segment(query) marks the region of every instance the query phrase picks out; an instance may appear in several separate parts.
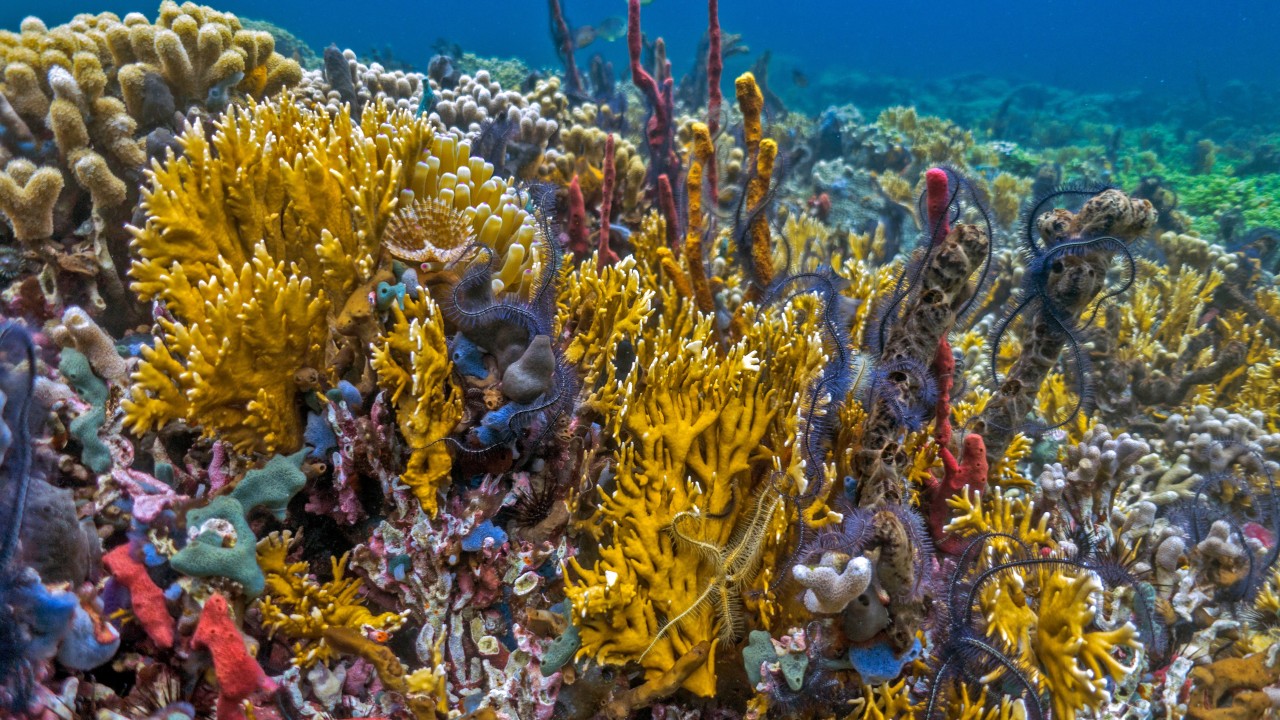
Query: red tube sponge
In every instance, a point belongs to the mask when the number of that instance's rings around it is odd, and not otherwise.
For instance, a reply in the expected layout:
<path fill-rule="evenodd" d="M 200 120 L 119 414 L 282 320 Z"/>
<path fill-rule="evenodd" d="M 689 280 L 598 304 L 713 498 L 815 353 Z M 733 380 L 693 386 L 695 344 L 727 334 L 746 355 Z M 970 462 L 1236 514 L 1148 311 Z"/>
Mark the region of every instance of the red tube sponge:
<path fill-rule="evenodd" d="M 103 557 L 104 564 L 114 577 L 129 590 L 133 612 L 147 634 L 157 646 L 163 649 L 172 648 L 174 639 L 174 622 L 167 609 L 163 592 L 150 577 L 144 565 L 130 555 L 129 545 L 125 544 L 114 549 Z"/>
<path fill-rule="evenodd" d="M 932 234 L 931 241 L 936 243 L 946 237 L 950 230 L 946 211 L 950 202 L 947 172 L 940 168 L 932 168 L 926 172 L 926 205 L 928 216 L 927 220 L 930 226 Z"/>
<path fill-rule="evenodd" d="M 577 260 L 587 256 L 591 249 L 584 198 L 577 175 L 575 174 L 569 186 L 567 194 L 568 216 L 566 231 L 568 249 L 573 253 Z"/>
<path fill-rule="evenodd" d="M 217 704 L 217 717 L 221 720 L 247 720 L 242 703 L 258 690 L 270 692 L 276 690 L 277 686 L 265 673 L 254 657 L 248 653 L 242 636 L 231 617 L 225 596 L 215 593 L 206 601 L 192 641 L 194 647 L 207 649 L 213 659 L 214 669 L 220 686 Z"/>

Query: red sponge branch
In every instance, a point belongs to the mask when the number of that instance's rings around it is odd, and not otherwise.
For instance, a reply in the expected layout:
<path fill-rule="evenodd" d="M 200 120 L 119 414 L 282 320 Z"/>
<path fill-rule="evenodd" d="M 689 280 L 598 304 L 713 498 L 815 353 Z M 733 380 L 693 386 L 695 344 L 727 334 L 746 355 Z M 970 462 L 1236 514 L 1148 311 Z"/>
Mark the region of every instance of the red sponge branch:
<path fill-rule="evenodd" d="M 598 247 L 598 267 L 602 268 L 607 265 L 612 265 L 618 262 L 618 256 L 610 247 L 609 241 L 612 217 L 612 202 L 616 181 L 615 155 L 616 156 L 614 135 L 611 133 L 607 136 L 603 163 L 602 200 L 600 214 L 600 223 Z"/>
<path fill-rule="evenodd" d="M 935 408 L 935 425 L 934 438 L 939 456 L 943 464 L 943 478 L 927 483 L 925 490 L 927 505 L 927 526 L 938 548 L 951 554 L 958 550 L 956 538 L 949 537 L 944 529 L 950 519 L 950 509 L 946 501 L 968 488 L 983 490 L 986 484 L 988 469 L 985 444 L 981 435 L 971 434 L 965 435 L 960 460 L 956 459 L 949 448 L 952 436 L 950 397 L 954 384 L 955 362 L 951 347 L 944 336 L 939 342 L 932 367 L 938 387 L 938 399 Z"/>
<path fill-rule="evenodd" d="M 672 124 L 674 111 L 673 94 L 673 81 L 669 73 L 661 85 L 644 68 L 641 62 L 643 46 L 640 18 L 640 0 L 629 0 L 627 38 L 631 73 L 633 82 L 646 98 L 651 111 L 646 130 L 646 143 L 650 151 L 650 181 L 656 183 L 657 176 L 664 173 L 671 177 L 680 177 L 679 162 L 674 150 Z"/>
<path fill-rule="evenodd" d="M 950 203 L 948 174 L 940 168 L 932 168 L 926 172 L 926 207 L 928 216 L 927 220 L 930 226 L 932 234 L 930 240 L 935 243 L 940 242 L 950 231 L 949 222 L 947 216 L 947 209 Z"/>
<path fill-rule="evenodd" d="M 277 684 L 267 676 L 255 658 L 248 653 L 242 636 L 231 617 L 226 599 L 221 594 L 215 593 L 206 601 L 192 640 L 193 647 L 206 649 L 212 657 L 215 671 L 219 684 L 219 693 L 217 703 L 217 717 L 221 720 L 246 720 L 243 703 L 257 691 L 272 692 L 277 689 Z"/>
<path fill-rule="evenodd" d="M 964 437 L 960 460 L 955 458 L 950 448 L 953 433 L 950 400 L 954 385 L 955 360 L 951 347 L 944 334 L 939 341 L 931 368 L 938 386 L 938 397 L 935 409 L 934 439 L 943 467 L 943 477 L 928 483 L 925 492 L 927 503 L 927 526 L 939 549 L 951 553 L 958 551 L 957 538 L 949 537 L 944 529 L 950 519 L 950 509 L 946 501 L 968 488 L 979 490 L 985 489 L 988 471 L 985 443 L 981 435 L 969 434 Z M 933 243 L 940 243 L 950 231 L 948 213 L 951 201 L 948 174 L 940 168 L 932 168 L 926 174 L 926 219 L 931 229 Z"/>
<path fill-rule="evenodd" d="M 150 577 L 143 563 L 133 557 L 128 544 L 123 544 L 102 557 L 104 564 L 116 580 L 129 590 L 133 613 L 146 633 L 159 648 L 168 649 L 174 645 L 174 621 L 168 612 L 163 592 Z"/>
<path fill-rule="evenodd" d="M 565 234 L 566 238 L 566 245 L 576 259 L 580 260 L 588 255 L 590 251 L 590 242 L 584 198 L 577 174 L 572 179 L 567 192 L 568 218 Z"/>
<path fill-rule="evenodd" d="M 718 0 L 708 0 L 709 23 L 708 28 L 709 46 L 707 62 L 708 90 L 708 111 L 707 126 L 713 142 L 719 131 L 722 102 L 721 80 L 723 69 L 722 38 L 718 15 Z M 713 152 L 705 163 L 704 171 L 711 198 L 718 197 L 718 178 L 716 157 Z"/>
<path fill-rule="evenodd" d="M 581 92 L 582 88 L 581 79 L 574 60 L 575 40 L 566 20 L 559 0 L 549 0 L 549 6 L 555 37 L 561 45 L 559 49 L 565 60 L 568 89 L 574 92 Z"/>

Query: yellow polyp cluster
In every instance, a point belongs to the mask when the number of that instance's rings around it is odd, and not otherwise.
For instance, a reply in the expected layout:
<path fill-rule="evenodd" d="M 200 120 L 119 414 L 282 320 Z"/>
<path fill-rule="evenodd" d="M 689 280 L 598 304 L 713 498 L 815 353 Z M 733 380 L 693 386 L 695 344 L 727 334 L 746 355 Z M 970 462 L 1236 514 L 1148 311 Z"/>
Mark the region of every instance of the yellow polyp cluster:
<path fill-rule="evenodd" d="M 263 625 L 272 636 L 279 634 L 295 640 L 293 664 L 306 670 L 318 662 L 327 664 L 341 653 L 326 640 L 326 634 L 335 628 L 345 628 L 382 642 L 403 625 L 404 618 L 398 613 L 373 614 L 361 601 L 359 594 L 363 584 L 360 579 L 346 576 L 347 556 L 331 558 L 332 579 L 321 584 L 311 577 L 306 562 L 289 563 L 286 558 L 295 537 L 287 530 L 282 533 L 273 533 L 257 543 L 257 559 L 266 579 L 266 592 L 258 602 Z"/>
<path fill-rule="evenodd" d="M 260 98 L 297 83 L 303 74 L 298 63 L 274 52 L 274 40 L 269 33 L 244 29 L 235 16 L 189 2 L 182 5 L 165 0 L 154 24 L 137 12 L 122 19 L 113 13 L 84 14 L 51 29 L 33 17 L 24 21 L 20 32 L 0 31 L 0 91 L 19 123 L 10 128 L 22 142 L 53 135 L 63 171 L 90 197 L 98 213 L 122 206 L 130 192 L 126 179 L 130 171 L 141 168 L 147 158 L 136 131 L 173 123 L 173 111 L 184 112 L 190 104 L 227 103 L 234 85 L 237 92 Z M 37 186 L 26 188 L 32 205 L 13 205 L 12 185 L 18 172 L 0 173 L 0 207 L 22 240 L 34 240 L 49 236 L 42 218 L 52 211 L 49 174 L 42 169 Z M 168 94 L 167 105 L 158 98 L 155 83 L 147 78 L 156 77 Z"/>
<path fill-rule="evenodd" d="M 297 449 L 302 440 L 295 408 L 294 373 L 304 368 L 327 369 L 333 383 L 349 368 L 360 373 L 369 344 L 379 334 L 368 297 L 378 281 L 392 279 L 381 237 L 397 207 L 417 201 L 446 204 L 461 216 L 453 225 L 469 229 L 477 241 L 496 252 L 501 269 L 494 277 L 495 290 L 517 290 L 533 283 L 535 225 L 512 187 L 493 175 L 493 168 L 450 137 L 434 140 L 428 121 L 378 103 L 365 108 L 359 125 L 345 111 L 334 117 L 281 101 L 232 111 L 209 133 L 199 126 L 180 137 L 184 154 L 152 169 L 150 186 L 142 193 L 147 222 L 135 231 L 134 289 L 142 299 L 161 301 L 174 319 L 161 321 L 157 347 L 146 351 L 126 408 L 126 422 L 140 433 L 179 419 L 229 440 L 242 452 Z M 224 325 L 242 313 L 259 334 Z M 352 356 L 339 368 L 334 358 Z"/>
<path fill-rule="evenodd" d="M 394 303 L 390 310 L 392 319 L 387 330 L 373 346 L 371 362 L 380 386 L 390 394 L 400 431 L 411 451 L 401 480 L 412 489 L 425 511 L 434 516 L 438 506 L 438 492 L 449 480 L 453 461 L 442 439 L 451 432 L 462 416 L 462 390 L 451 381 L 452 366 L 444 333 L 443 314 L 424 292 L 419 299 L 405 297 L 404 310 Z"/>
<path fill-rule="evenodd" d="M 766 567 L 788 522 L 778 490 L 800 476 L 799 454 L 792 451 L 798 435 L 802 391 L 821 364 L 822 343 L 812 311 L 802 316 L 793 305 L 768 312 L 744 305 L 744 336 L 718 353 L 715 346 L 712 317 L 699 313 L 687 302 L 664 311 L 653 328 L 633 339 L 636 356 L 630 375 L 620 378 L 621 408 L 608 430 L 620 440 L 611 492 L 602 491 L 593 523 L 601 534 L 598 559 L 589 567 L 570 559 L 566 589 L 582 641 L 580 653 L 606 665 L 639 661 L 649 678 L 658 677 L 699 642 L 734 639 L 746 611 L 768 618 L 771 609 L 742 607 L 743 592 L 767 583 Z M 711 659 L 688 678 L 683 688 L 709 698 L 715 691 L 715 662 Z M 773 468 L 773 456 L 782 459 L 783 467 Z"/>
<path fill-rule="evenodd" d="M 179 103 L 192 101 L 205 102 L 216 86 L 230 86 L 258 100 L 302 81 L 302 69 L 298 63 L 275 52 L 274 38 L 267 32 L 244 29 L 236 16 L 190 2 L 180 4 L 166 0 L 161 5 L 154 26 L 138 13 L 127 15 L 121 23 L 107 23 L 101 26 L 115 62 L 119 66 L 120 82 L 126 103 L 135 116 L 142 115 L 146 101 L 145 76 L 150 73 L 162 77 Z"/>
<path fill-rule="evenodd" d="M 539 171 L 543 180 L 566 187 L 576 175 L 587 206 L 597 205 L 601 200 L 606 139 L 609 133 L 588 123 L 576 123 L 560 132 L 560 147 L 549 148 Z M 623 213 L 630 213 L 639 206 L 643 197 L 647 170 L 644 159 L 634 144 L 624 137 L 615 136 L 615 154 L 614 165 L 617 181 L 617 196 Z"/>
<path fill-rule="evenodd" d="M 1089 630 L 1097 616 L 1095 595 L 1101 594 L 1102 588 L 1096 575 L 1087 573 L 1075 576 L 1053 571 L 1042 580 L 1037 611 L 1037 625 L 1030 642 L 1040 682 L 1050 695 L 1054 718 L 1073 720 L 1084 708 L 1096 708 L 1108 699 L 1108 681 L 1120 682 L 1135 669 L 1121 664 L 1113 655 L 1119 647 L 1139 648 L 1135 626 L 1127 623 L 1113 630 Z"/>

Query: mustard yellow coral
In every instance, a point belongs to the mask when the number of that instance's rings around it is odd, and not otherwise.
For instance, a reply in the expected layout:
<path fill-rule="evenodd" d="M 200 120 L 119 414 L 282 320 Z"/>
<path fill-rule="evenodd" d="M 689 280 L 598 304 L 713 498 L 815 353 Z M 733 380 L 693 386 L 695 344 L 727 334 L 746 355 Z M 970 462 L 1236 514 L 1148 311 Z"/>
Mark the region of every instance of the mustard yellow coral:
<path fill-rule="evenodd" d="M 339 652 L 326 640 L 326 634 L 335 628 L 345 628 L 384 639 L 402 626 L 404 618 L 396 613 L 373 614 L 361 601 L 359 594 L 363 584 L 360 579 L 346 576 L 347 556 L 330 558 L 333 578 L 323 583 L 318 582 L 310 576 L 306 562 L 289 563 L 286 557 L 295 538 L 289 531 L 271 534 L 257 544 L 257 559 L 266 579 L 266 592 L 258 602 L 264 626 L 272 636 L 280 634 L 297 641 L 294 646 L 294 664 L 305 669 L 319 662 L 328 664 Z"/>
<path fill-rule="evenodd" d="M 358 369 L 377 331 L 367 297 L 377 279 L 389 277 L 389 263 L 380 242 L 395 208 L 417 200 L 448 204 L 457 211 L 478 242 L 498 252 L 502 265 L 494 280 L 495 290 L 518 291 L 532 282 L 536 226 L 515 190 L 493 175 L 493 166 L 470 156 L 469 144 L 433 137 L 427 120 L 377 104 L 366 108 L 358 125 L 344 112 L 335 117 L 282 102 L 231 111 L 209 134 L 200 125 L 180 138 L 184 155 L 152 170 L 150 187 L 144 190 L 145 226 L 135 229 L 134 289 L 142 299 L 161 301 L 174 319 L 161 321 L 157 347 L 147 350 L 125 409 L 129 426 L 142 433 L 179 418 L 231 440 L 240 451 L 294 449 L 302 443 L 295 408 L 294 372 L 306 368 L 329 368 L 332 383 L 339 379 L 334 359 L 344 347 Z M 238 318 L 261 327 L 260 341 L 236 341 L 238 330 L 227 325 Z M 288 304 L 265 293 L 270 284 L 289 289 Z M 233 276 L 248 278 L 258 294 L 219 279 Z M 253 343 L 269 341 L 280 347 L 268 353 Z M 215 391 L 203 386 L 218 379 L 225 383 Z M 251 264 L 262 269 L 244 276 Z"/>
<path fill-rule="evenodd" d="M 719 354 L 714 347 L 711 317 L 700 314 L 687 302 L 677 311 L 667 310 L 657 328 L 636 339 L 636 358 L 632 375 L 624 379 L 626 399 L 611 431 L 623 441 L 616 458 L 612 492 L 603 492 L 593 524 L 601 535 L 598 561 L 587 567 L 571 559 L 568 592 L 582 640 L 581 653 L 607 665 L 638 661 L 655 678 L 701 641 L 733 636 L 743 611 L 739 601 L 744 589 L 755 586 L 760 560 L 770 554 L 785 518 L 774 490 L 768 488 L 772 457 L 792 458 L 782 472 L 799 475 L 799 456 L 790 452 L 798 434 L 799 397 L 821 362 L 821 336 L 815 332 L 812 312 L 805 321 L 792 309 L 769 314 L 744 305 L 744 337 Z M 690 676 L 683 687 L 699 695 L 711 696 L 716 688 L 713 659 Z"/>
<path fill-rule="evenodd" d="M 1030 644 L 1042 682 L 1051 699 L 1054 719 L 1073 720 L 1084 708 L 1096 708 L 1108 698 L 1107 683 L 1121 681 L 1136 668 L 1122 665 L 1114 656 L 1119 647 L 1139 647 L 1135 626 L 1127 623 L 1113 630 L 1091 630 L 1097 616 L 1095 595 L 1101 593 L 1102 587 L 1097 577 L 1092 572 L 1074 576 L 1052 572 L 1042 584 L 1037 615 L 1037 625 Z"/>
<path fill-rule="evenodd" d="M 442 315 L 438 307 L 423 293 L 420 299 L 406 298 L 404 310 L 394 304 L 391 308 L 392 320 L 388 329 L 372 349 L 372 365 L 377 374 L 379 385 L 390 393 L 401 432 L 411 451 L 401 480 L 411 488 L 425 510 L 432 515 L 436 514 L 438 490 L 449 481 L 452 460 L 446 445 L 440 441 L 449 434 L 461 418 L 462 390 L 451 381 L 452 364 L 449 360 Z"/>

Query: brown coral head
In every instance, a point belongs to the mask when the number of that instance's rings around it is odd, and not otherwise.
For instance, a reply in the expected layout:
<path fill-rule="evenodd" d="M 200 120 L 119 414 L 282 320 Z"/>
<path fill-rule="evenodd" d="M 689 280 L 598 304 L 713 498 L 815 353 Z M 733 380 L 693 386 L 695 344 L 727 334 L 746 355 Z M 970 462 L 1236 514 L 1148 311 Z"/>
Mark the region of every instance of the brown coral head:
<path fill-rule="evenodd" d="M 296 387 L 300 392 L 309 392 L 317 389 L 320 381 L 320 376 L 318 371 L 314 368 L 306 367 L 298 370 L 294 373 L 293 380 Z"/>
<path fill-rule="evenodd" d="M 1055 297 L 1065 308 L 1073 312 L 1079 310 L 1080 303 L 1086 303 L 1093 299 L 1101 289 L 1101 279 L 1095 266 L 1082 256 L 1060 255 L 1050 263 L 1047 286 L 1051 296 Z"/>
<path fill-rule="evenodd" d="M 383 244 L 393 256 L 402 260 L 415 262 L 452 263 L 460 259 L 471 245 L 474 237 L 473 225 L 465 213 L 454 208 L 451 203 L 437 198 L 417 200 L 398 211 L 388 222 L 383 237 Z"/>

